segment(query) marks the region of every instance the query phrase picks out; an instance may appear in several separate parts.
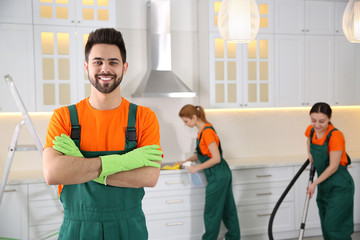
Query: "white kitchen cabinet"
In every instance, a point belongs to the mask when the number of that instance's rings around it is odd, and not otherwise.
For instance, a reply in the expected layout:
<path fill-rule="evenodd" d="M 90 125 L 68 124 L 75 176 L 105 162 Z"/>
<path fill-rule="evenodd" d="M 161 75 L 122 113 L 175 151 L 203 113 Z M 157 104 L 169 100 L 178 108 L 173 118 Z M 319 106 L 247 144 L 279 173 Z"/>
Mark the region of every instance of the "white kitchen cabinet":
<path fill-rule="evenodd" d="M 68 0 L 64 1 L 51 1 L 33 0 L 34 24 L 49 25 L 54 25 L 59 26 L 63 25 L 70 26 L 99 27 L 115 27 L 115 16 L 114 12 L 115 6 L 115 0 L 87 1 Z"/>
<path fill-rule="evenodd" d="M 347 1 L 341 0 L 343 1 L 335 1 L 335 15 L 334 22 L 335 26 L 334 28 L 335 34 L 340 36 L 344 36 L 344 34 L 342 26 L 343 15 L 348 1 Z"/>
<path fill-rule="evenodd" d="M 63 212 L 62 205 L 57 197 L 57 190 L 56 186 L 50 186 L 44 183 L 39 183 L 37 184 L 29 184 L 29 204 L 29 210 L 28 214 L 29 224 L 29 239 L 43 239 L 46 237 L 50 237 L 46 239 L 57 239 L 59 230 L 63 219 Z"/>
<path fill-rule="evenodd" d="M 275 0 L 275 97 L 275 106 L 285 107 L 298 106 L 308 106 L 320 101 L 334 104 L 334 89 L 335 85 L 334 74 L 335 49 L 334 44 L 335 23 L 334 19 L 335 9 L 334 11 L 335 3 L 332 1 L 310 1 L 288 0 Z"/>
<path fill-rule="evenodd" d="M 19 110 L 6 82 L 5 81 L 4 76 L 8 74 L 12 77 L 16 87 L 23 101 L 25 106 L 28 111 L 36 111 L 35 102 L 35 91 L 34 62 L 33 37 L 33 30 L 31 25 L 25 24 L 4 24 L 0 23 L 0 54 L 3 56 L 0 61 L 1 68 L 0 69 L 0 111 L 5 112 L 18 112 Z"/>
<path fill-rule="evenodd" d="M 89 33 L 99 27 L 115 27 L 115 0 L 89 1 L 77 1 L 73 0 L 65 1 L 54 1 L 46 2 L 39 0 L 33 0 L 34 30 L 35 62 L 36 87 L 37 95 L 36 94 L 37 111 L 52 111 L 56 108 L 76 102 L 88 96 L 90 92 L 90 85 L 84 71 L 84 49 Z"/>
<path fill-rule="evenodd" d="M 333 37 L 325 36 L 302 36 L 294 35 L 280 34 L 275 36 L 275 66 L 276 91 L 275 98 L 275 105 L 280 107 L 287 106 L 309 106 L 319 101 L 326 102 L 332 105 L 334 102 L 334 78 L 333 74 L 334 68 L 334 41 Z"/>
<path fill-rule="evenodd" d="M 304 96 L 305 96 L 303 105 L 312 105 L 317 102 L 326 102 L 333 106 L 334 102 L 334 76 L 333 72 L 334 68 L 334 41 L 333 37 L 323 36 L 320 35 L 316 36 L 305 36 L 305 68 L 304 91 L 305 89 Z"/>
<path fill-rule="evenodd" d="M 173 172 L 173 174 L 166 174 L 170 172 L 161 172 L 156 188 L 145 188 L 146 193 L 143 202 L 143 208 L 146 218 L 149 235 L 149 239 L 162 239 L 166 240 L 185 239 L 200 239 L 204 231 L 203 216 L 203 212 L 205 201 L 205 184 L 206 180 L 203 172 L 200 173 L 200 174 L 204 184 L 199 187 L 194 187 L 187 172 Z"/>
<path fill-rule="evenodd" d="M 359 183 L 360 175 L 360 163 L 358 162 L 354 163 L 352 163 L 352 164 L 348 166 L 348 170 L 352 176 L 354 181 L 355 186 L 354 203 L 354 224 L 360 224 L 360 187 Z"/>
<path fill-rule="evenodd" d="M 0 207 L 0 238 L 8 239 L 9 238 L 27 240 L 28 238 L 28 220 L 27 216 L 28 210 L 28 189 L 26 184 L 19 185 L 7 185 L 4 191 Z"/>
<path fill-rule="evenodd" d="M 233 189 L 235 201 L 238 208 L 238 215 L 240 222 L 241 233 L 243 236 L 260 235 L 265 235 L 268 230 L 268 225 L 271 214 L 275 204 L 282 194 L 291 179 L 293 175 L 293 167 L 272 167 L 270 168 L 259 168 L 249 169 L 233 170 Z M 274 234 L 278 232 L 291 231 L 294 229 L 294 192 L 292 189 L 288 194 L 280 208 L 279 208 L 273 223 L 273 230 Z"/>
<path fill-rule="evenodd" d="M 260 107 L 273 106 L 273 85 L 274 78 L 273 74 L 274 42 L 273 35 L 269 34 L 259 34 L 255 40 L 246 44 L 238 44 L 226 42 L 222 39 L 218 33 L 210 33 L 210 100 L 211 106 L 225 108 L 254 107 Z"/>
<path fill-rule="evenodd" d="M 42 111 L 52 111 L 58 107 L 76 102 L 86 97 L 88 93 L 89 84 L 84 71 L 84 48 L 89 34 L 94 28 L 82 28 L 59 26 L 40 26 L 36 25 L 34 28 L 35 54 L 36 89 L 39 94 L 37 94 L 37 110 Z"/>
<path fill-rule="evenodd" d="M 359 45 L 348 42 L 344 36 L 325 36 L 319 35 L 299 37 L 298 35 L 290 34 L 277 34 L 275 38 L 275 106 L 308 106 L 320 101 L 329 103 L 331 105 L 354 105 L 360 103 L 359 87 L 359 82 L 360 76 L 358 67 L 359 63 L 360 49 Z"/>
<path fill-rule="evenodd" d="M 293 34 L 334 34 L 334 1 L 318 1 L 284 0 L 275 0 L 275 33 L 280 34 L 288 33 Z"/>
<path fill-rule="evenodd" d="M 335 53 L 334 60 L 335 58 L 334 69 L 334 78 L 335 84 L 334 88 L 335 92 L 335 105 L 356 105 L 360 104 L 360 71 L 359 67 L 360 61 L 360 48 L 359 44 L 350 43 L 342 33 L 342 36 L 335 36 L 334 44 L 335 46 Z"/>
<path fill-rule="evenodd" d="M 0 1 L 0 23 L 7 23 L 26 24 L 32 24 L 32 1 L 26 0 L 17 0 L 7 1 L 4 0 Z M 1 36 L 7 36 L 2 34 L 1 34 Z"/>
<path fill-rule="evenodd" d="M 273 35 L 273 17 L 274 13 L 272 0 L 267 0 L 257 1 L 260 14 L 260 29 L 255 41 L 247 44 L 239 44 L 224 42 L 218 31 L 217 20 L 221 1 L 209 0 L 210 9 L 209 24 L 209 31 L 210 41 L 209 48 L 210 104 L 213 107 L 227 108 L 252 107 L 262 107 L 273 106 L 274 97 L 273 92 L 273 48 L 274 44 Z"/>

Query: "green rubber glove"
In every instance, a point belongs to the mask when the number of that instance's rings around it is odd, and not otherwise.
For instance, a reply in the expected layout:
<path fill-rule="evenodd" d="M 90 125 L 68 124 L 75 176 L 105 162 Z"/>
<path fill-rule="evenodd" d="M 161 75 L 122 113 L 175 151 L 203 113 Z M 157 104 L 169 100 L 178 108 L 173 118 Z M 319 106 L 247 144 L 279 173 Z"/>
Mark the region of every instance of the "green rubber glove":
<path fill-rule="evenodd" d="M 108 155 L 104 156 L 100 156 L 102 163 L 102 171 L 99 177 L 93 180 L 106 185 L 106 177 L 113 174 L 118 172 L 127 171 L 142 167 L 148 166 L 157 168 L 161 168 L 159 164 L 152 161 L 162 161 L 162 156 L 163 152 L 157 149 L 160 147 L 157 145 L 150 145 L 139 148 L 137 148 L 125 154 L 120 155 L 116 154 Z"/>
<path fill-rule="evenodd" d="M 53 147 L 54 149 L 64 154 L 65 155 L 69 156 L 84 157 L 80 151 L 79 149 L 71 138 L 65 134 L 61 134 L 61 136 L 56 136 L 54 141 L 53 139 L 54 146 L 53 144 Z"/>

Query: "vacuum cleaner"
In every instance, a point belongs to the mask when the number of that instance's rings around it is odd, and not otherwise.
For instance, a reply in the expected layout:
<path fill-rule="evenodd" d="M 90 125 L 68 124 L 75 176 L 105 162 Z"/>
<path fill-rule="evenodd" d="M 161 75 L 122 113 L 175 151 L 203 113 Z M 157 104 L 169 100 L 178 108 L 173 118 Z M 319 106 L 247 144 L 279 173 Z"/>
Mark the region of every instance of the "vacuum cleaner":
<path fill-rule="evenodd" d="M 269 240 L 274 240 L 273 235 L 272 228 L 274 219 L 277 211 L 283 200 L 284 199 L 291 188 L 302 173 L 309 164 L 310 162 L 308 158 L 298 171 L 289 184 L 279 199 L 274 208 L 270 217 L 269 221 L 268 230 L 268 234 Z M 306 194 L 305 204 L 304 206 L 301 224 L 300 227 L 299 235 L 298 240 L 302 240 L 304 235 L 305 225 L 309 203 L 310 198 L 308 194 Z M 313 163 L 311 165 L 309 178 L 308 187 L 313 183 L 313 180 L 315 172 L 315 167 Z"/>

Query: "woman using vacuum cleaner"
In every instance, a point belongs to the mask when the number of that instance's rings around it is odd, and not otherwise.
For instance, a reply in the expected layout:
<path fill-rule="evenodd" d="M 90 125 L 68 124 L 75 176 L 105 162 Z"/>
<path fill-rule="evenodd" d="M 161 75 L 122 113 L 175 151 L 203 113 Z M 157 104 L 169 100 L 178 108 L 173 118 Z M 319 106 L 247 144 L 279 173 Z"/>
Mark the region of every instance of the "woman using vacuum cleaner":
<path fill-rule="evenodd" d="M 354 190 L 354 182 L 346 167 L 350 164 L 350 159 L 346 153 L 345 148 L 345 140 L 343 134 L 332 125 L 331 121 L 332 108 L 326 103 L 320 102 L 313 105 L 310 111 L 311 124 L 306 130 L 305 134 L 308 139 L 307 144 L 308 157 L 311 163 L 314 163 L 318 178 L 308 187 L 307 192 L 310 198 L 313 196 L 316 186 L 318 187 L 317 202 L 324 240 L 350 240 L 354 225 L 353 220 Z"/>

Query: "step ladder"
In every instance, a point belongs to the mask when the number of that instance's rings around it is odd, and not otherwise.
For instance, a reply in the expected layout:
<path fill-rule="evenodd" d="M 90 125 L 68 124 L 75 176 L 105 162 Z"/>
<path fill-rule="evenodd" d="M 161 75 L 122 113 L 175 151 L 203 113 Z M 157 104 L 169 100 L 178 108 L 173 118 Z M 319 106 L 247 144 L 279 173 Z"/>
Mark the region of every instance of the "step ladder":
<path fill-rule="evenodd" d="M 15 151 L 39 151 L 41 158 L 42 154 L 43 146 L 25 107 L 13 80 L 10 75 L 4 76 L 6 82 L 15 101 L 18 108 L 22 114 L 23 119 L 15 128 L 13 136 L 9 147 L 7 161 L 5 166 L 4 171 L 0 184 L 0 205 L 4 191 L 7 181 L 14 155 Z M 34 145 L 18 145 L 18 140 L 20 133 L 21 129 L 24 124 L 26 124 L 35 143 Z"/>

